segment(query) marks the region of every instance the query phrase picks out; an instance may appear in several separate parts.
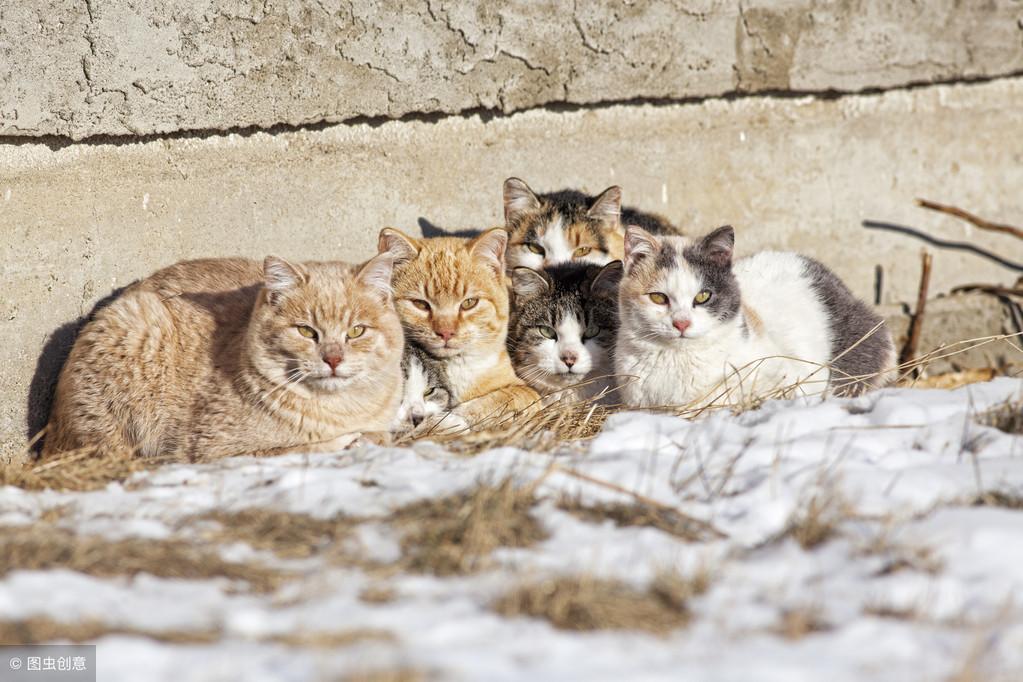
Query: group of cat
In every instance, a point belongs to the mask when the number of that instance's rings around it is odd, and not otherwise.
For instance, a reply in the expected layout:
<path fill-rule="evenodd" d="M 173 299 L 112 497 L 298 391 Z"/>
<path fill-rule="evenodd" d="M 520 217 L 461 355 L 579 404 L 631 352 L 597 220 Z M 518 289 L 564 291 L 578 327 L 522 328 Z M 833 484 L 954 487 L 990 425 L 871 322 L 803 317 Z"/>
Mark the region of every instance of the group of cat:
<path fill-rule="evenodd" d="M 516 177 L 504 182 L 505 225 L 469 238 L 442 237 L 419 240 L 389 227 L 379 233 L 379 253 L 361 266 L 335 262 L 293 263 L 271 256 L 261 263 L 239 258 L 183 261 L 136 283 L 95 314 L 80 333 L 61 372 L 42 454 L 92 447 L 128 451 L 144 456 L 209 457 L 339 449 L 359 439 L 381 442 L 391 434 L 469 428 L 487 420 L 531 410 L 567 396 L 639 407 L 679 407 L 752 396 L 795 385 L 802 392 L 853 394 L 881 385 L 895 361 L 892 339 L 882 320 L 819 262 L 794 253 L 764 252 L 733 262 L 734 229 L 723 226 L 702 237 L 684 236 L 665 219 L 621 206 L 621 189 L 613 186 L 594 198 L 572 190 L 539 195 Z"/>

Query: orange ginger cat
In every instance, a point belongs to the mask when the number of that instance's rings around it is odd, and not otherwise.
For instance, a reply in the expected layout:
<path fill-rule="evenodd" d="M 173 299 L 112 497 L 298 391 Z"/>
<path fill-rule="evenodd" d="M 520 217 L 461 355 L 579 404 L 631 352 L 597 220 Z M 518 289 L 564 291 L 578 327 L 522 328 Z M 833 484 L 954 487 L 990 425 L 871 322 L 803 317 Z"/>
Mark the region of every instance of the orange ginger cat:
<path fill-rule="evenodd" d="M 455 421 L 441 420 L 441 427 L 464 421 L 471 425 L 488 418 L 505 416 L 534 406 L 539 399 L 538 394 L 515 375 L 505 344 L 508 326 L 509 302 L 504 259 L 508 233 L 502 228 L 492 229 L 473 239 L 449 237 L 416 240 L 395 229 L 386 228 L 380 232 L 380 250 L 395 253 L 393 284 L 395 304 L 402 321 L 407 342 L 416 346 L 431 357 L 442 361 L 454 408 Z M 424 422 L 424 429 L 437 425 Z"/>
<path fill-rule="evenodd" d="M 60 375 L 42 454 L 87 447 L 126 450 L 145 456 L 205 457 L 339 449 L 361 434 L 387 432 L 401 399 L 402 329 L 391 298 L 392 254 L 382 253 L 361 266 L 330 262 L 295 264 L 270 256 L 263 263 L 242 259 L 207 259 L 179 263 L 133 285 L 94 318 L 81 332 Z"/>

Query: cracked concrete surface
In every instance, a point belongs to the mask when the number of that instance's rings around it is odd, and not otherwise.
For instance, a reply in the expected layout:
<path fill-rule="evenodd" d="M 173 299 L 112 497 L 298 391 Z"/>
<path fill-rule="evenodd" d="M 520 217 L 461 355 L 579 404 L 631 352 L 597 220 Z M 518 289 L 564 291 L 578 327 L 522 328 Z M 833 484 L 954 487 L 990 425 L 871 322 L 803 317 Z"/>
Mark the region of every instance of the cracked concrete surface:
<path fill-rule="evenodd" d="M 850 91 L 976 77 L 992 77 L 1023 71 L 1023 4 L 1017 0 L 906 2 L 902 0 L 665 0 L 582 2 L 403 0 L 89 0 L 77 4 L 56 0 L 0 3 L 0 135 L 81 138 L 115 135 L 149 135 L 183 131 L 235 129 L 487 110 L 505 113 L 553 104 L 658 99 L 679 100 L 790 89 L 803 92 Z"/>

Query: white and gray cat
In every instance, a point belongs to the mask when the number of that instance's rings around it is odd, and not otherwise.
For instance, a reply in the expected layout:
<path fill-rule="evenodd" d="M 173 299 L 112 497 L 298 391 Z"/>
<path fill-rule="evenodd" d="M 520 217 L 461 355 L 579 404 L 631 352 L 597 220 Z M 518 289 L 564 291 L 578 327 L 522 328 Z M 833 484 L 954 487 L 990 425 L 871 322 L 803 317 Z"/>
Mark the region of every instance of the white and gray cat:
<path fill-rule="evenodd" d="M 794 253 L 764 252 L 733 262 L 734 230 L 726 225 L 699 239 L 653 235 L 634 225 L 625 231 L 625 271 L 619 289 L 619 332 L 614 353 L 622 401 L 631 406 L 655 407 L 737 403 L 784 389 L 786 394 L 822 394 L 854 395 L 886 383 L 896 361 L 892 337 L 883 320 L 853 294 L 831 271 L 815 260 Z"/>
<path fill-rule="evenodd" d="M 413 432 L 424 423 L 436 425 L 448 415 L 446 422 L 453 424 L 453 417 L 449 414 L 456 405 L 453 392 L 448 381 L 443 361 L 432 357 L 420 348 L 412 344 L 406 344 L 401 365 L 404 383 L 402 401 L 397 414 L 392 431 L 399 434 L 407 434 Z"/>

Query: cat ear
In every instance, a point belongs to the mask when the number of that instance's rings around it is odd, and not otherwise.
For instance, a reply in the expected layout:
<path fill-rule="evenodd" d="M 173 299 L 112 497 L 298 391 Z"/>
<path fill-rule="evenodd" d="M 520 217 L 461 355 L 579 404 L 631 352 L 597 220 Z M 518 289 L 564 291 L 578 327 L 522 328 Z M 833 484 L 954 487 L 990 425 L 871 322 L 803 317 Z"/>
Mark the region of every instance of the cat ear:
<path fill-rule="evenodd" d="M 384 228 L 379 232 L 378 245 L 378 252 L 383 253 L 390 253 L 393 259 L 393 264 L 397 265 L 416 258 L 422 245 L 418 241 L 393 228 Z"/>
<path fill-rule="evenodd" d="M 527 298 L 539 295 L 546 295 L 550 290 L 550 284 L 546 276 L 542 273 L 527 267 L 515 267 L 512 273 L 512 289 L 517 297 Z"/>
<path fill-rule="evenodd" d="M 716 229 L 701 240 L 699 247 L 701 255 L 715 264 L 724 267 L 730 266 L 732 259 L 735 238 L 733 227 L 726 225 Z"/>
<path fill-rule="evenodd" d="M 638 226 L 631 225 L 626 228 L 624 240 L 624 262 L 626 269 L 630 269 L 640 260 L 655 253 L 660 247 L 660 242 L 652 235 Z"/>
<path fill-rule="evenodd" d="M 392 292 L 391 279 L 395 257 L 390 251 L 379 254 L 365 263 L 356 275 L 357 282 L 379 294 L 386 300 L 390 299 Z"/>
<path fill-rule="evenodd" d="M 504 212 L 506 225 L 510 223 L 522 213 L 534 211 L 540 209 L 540 202 L 535 194 L 524 181 L 515 177 L 511 177 L 505 180 L 503 187 Z"/>
<path fill-rule="evenodd" d="M 470 244 L 470 252 L 473 258 L 482 260 L 500 276 L 504 274 L 505 260 L 505 251 L 508 239 L 508 234 L 504 228 L 493 228 L 476 237 Z"/>
<path fill-rule="evenodd" d="M 587 217 L 614 225 L 618 225 L 620 221 L 622 192 L 620 186 L 611 186 L 603 191 L 595 200 L 587 212 Z"/>
<path fill-rule="evenodd" d="M 601 267 L 594 277 L 590 284 L 589 290 L 590 296 L 614 299 L 617 297 L 618 288 L 623 275 L 624 266 L 622 260 L 615 260 Z"/>
<path fill-rule="evenodd" d="M 279 257 L 273 256 L 266 256 L 263 266 L 265 286 L 269 293 L 269 300 L 271 304 L 275 304 L 286 294 L 305 281 L 305 276 L 300 268 Z"/>

